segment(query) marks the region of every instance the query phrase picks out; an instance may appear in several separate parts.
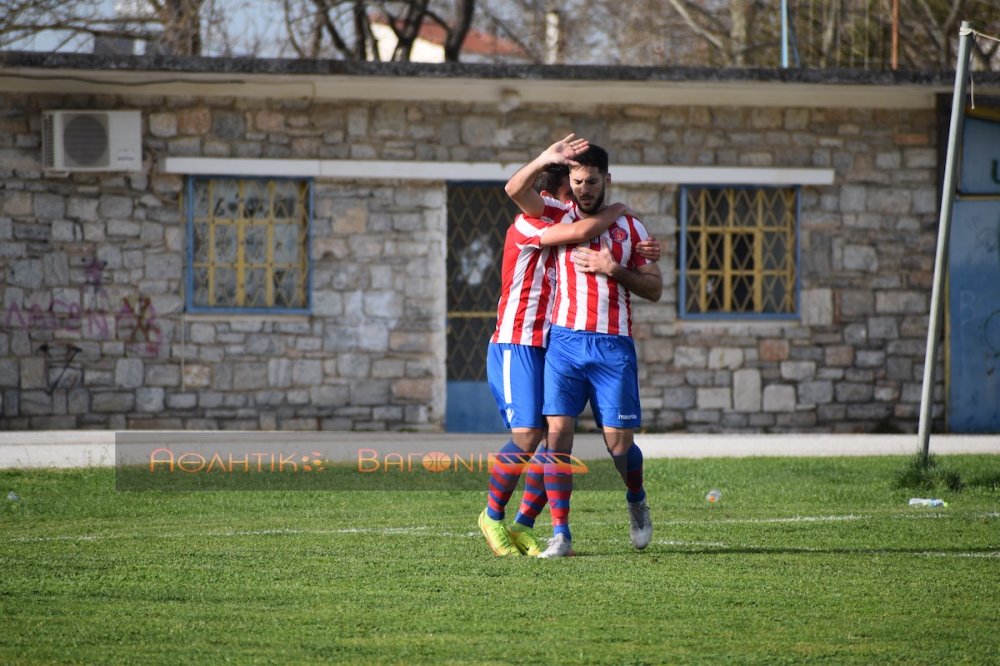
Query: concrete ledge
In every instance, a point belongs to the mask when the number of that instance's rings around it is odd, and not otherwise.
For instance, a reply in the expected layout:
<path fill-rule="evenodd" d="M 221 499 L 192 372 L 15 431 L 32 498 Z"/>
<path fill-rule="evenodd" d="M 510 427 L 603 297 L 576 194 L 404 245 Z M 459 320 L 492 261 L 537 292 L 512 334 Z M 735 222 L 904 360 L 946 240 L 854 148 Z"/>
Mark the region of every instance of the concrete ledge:
<path fill-rule="evenodd" d="M 645 456 L 651 458 L 677 458 L 803 456 L 811 457 L 909 455 L 917 454 L 919 443 L 916 435 L 768 434 L 732 434 L 710 435 L 678 433 L 674 434 L 642 434 L 637 439 Z M 22 431 L 0 432 L 0 469 L 25 468 L 114 466 L 115 456 L 115 431 L 96 431 Z M 366 446 L 392 448 L 403 451 L 432 451 L 444 445 L 462 447 L 484 452 L 496 450 L 504 442 L 503 434 L 420 433 L 298 432 L 274 432 L 282 442 L 320 438 L 348 450 Z M 931 437 L 930 450 L 935 455 L 969 454 L 1000 454 L 1000 435 L 937 435 Z M 577 435 L 576 454 L 585 460 L 605 456 L 602 438 L 594 434 Z"/>
<path fill-rule="evenodd" d="M 114 466 L 114 453 L 115 431 L 16 431 L 0 433 L 0 469 L 13 468 L 37 468 L 46 467 L 65 468 L 107 466 Z"/>
<path fill-rule="evenodd" d="M 645 456 L 680 458 L 778 456 L 802 456 L 817 457 L 895 455 L 907 456 L 916 454 L 921 446 L 917 435 L 821 434 L 786 434 L 708 435 L 676 434 L 672 435 L 644 435 L 637 437 Z M 930 453 L 941 455 L 969 453 L 1000 454 L 1000 435 L 935 435 L 930 438 Z"/>

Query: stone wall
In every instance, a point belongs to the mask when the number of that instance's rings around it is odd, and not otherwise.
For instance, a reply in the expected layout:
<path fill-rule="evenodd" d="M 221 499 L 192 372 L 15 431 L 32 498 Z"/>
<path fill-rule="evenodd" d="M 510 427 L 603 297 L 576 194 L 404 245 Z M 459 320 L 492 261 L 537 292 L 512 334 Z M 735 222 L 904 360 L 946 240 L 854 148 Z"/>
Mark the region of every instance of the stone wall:
<path fill-rule="evenodd" d="M 869 431 L 881 428 L 916 429 L 936 229 L 934 113 L 928 110 L 601 107 L 569 112 L 565 107 L 521 109 L 501 118 L 492 107 L 460 104 L 191 98 L 11 96 L 0 100 L 0 266 L 4 274 L 0 333 L 2 428 L 120 428 L 440 429 L 444 415 L 446 183 L 437 181 L 315 181 L 313 313 L 297 317 L 218 317 L 183 313 L 184 222 L 180 206 L 183 177 L 158 172 L 159 158 L 177 156 L 525 162 L 549 142 L 571 130 L 611 149 L 613 164 L 720 166 L 826 167 L 836 169 L 835 186 L 802 188 L 801 321 L 783 323 L 704 323 L 678 320 L 676 267 L 677 191 L 671 186 L 614 187 L 612 197 L 626 200 L 664 243 L 664 298 L 659 304 L 637 303 L 635 313 L 646 427 L 698 431 Z M 130 108 L 144 111 L 144 170 L 133 174 L 46 176 L 40 170 L 40 110 Z"/>
<path fill-rule="evenodd" d="M 687 109 L 661 114 L 653 121 L 635 121 L 617 132 L 620 139 L 637 136 L 653 141 L 671 138 L 666 160 L 702 165 L 817 166 L 835 168 L 836 185 L 825 188 L 803 188 L 800 227 L 801 320 L 793 323 L 705 323 L 677 320 L 675 273 L 666 269 L 665 307 L 643 306 L 637 314 L 643 371 L 641 386 L 648 427 L 694 431 L 915 431 L 918 420 L 937 225 L 935 119 L 933 111 L 762 109 Z M 650 217 L 657 232 L 672 239 L 676 229 L 676 196 L 672 190 L 635 201 L 639 210 L 657 210 L 662 216 Z M 943 416 L 943 373 L 937 372 L 934 415 Z M 672 257 L 661 262 L 665 268 L 677 265 Z M 663 127 L 684 125 L 681 133 Z M 608 131 L 615 144 L 616 125 Z"/>

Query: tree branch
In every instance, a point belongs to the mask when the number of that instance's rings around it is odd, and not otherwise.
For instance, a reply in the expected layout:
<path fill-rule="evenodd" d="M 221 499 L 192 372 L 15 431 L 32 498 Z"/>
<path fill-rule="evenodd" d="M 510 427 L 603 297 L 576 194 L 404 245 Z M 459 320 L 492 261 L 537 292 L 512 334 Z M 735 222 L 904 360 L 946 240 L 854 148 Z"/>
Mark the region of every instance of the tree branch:
<path fill-rule="evenodd" d="M 325 0 L 313 0 L 314 3 L 318 10 L 318 14 L 322 19 L 323 26 L 329 35 L 334 46 L 343 54 L 347 56 L 351 56 L 352 52 L 341 36 L 336 26 L 329 15 L 330 7 Z"/>
<path fill-rule="evenodd" d="M 691 15 L 684 3 L 679 0 L 668 0 L 669 3 L 695 33 L 720 51 L 725 52 L 725 46 L 723 41 L 718 34 L 709 31 L 698 24 Z"/>
<path fill-rule="evenodd" d="M 461 48 L 471 27 L 475 6 L 475 0 L 458 0 L 457 5 L 457 10 L 458 14 L 455 24 L 453 28 L 448 29 L 446 42 L 444 46 L 445 62 L 458 62 Z"/>

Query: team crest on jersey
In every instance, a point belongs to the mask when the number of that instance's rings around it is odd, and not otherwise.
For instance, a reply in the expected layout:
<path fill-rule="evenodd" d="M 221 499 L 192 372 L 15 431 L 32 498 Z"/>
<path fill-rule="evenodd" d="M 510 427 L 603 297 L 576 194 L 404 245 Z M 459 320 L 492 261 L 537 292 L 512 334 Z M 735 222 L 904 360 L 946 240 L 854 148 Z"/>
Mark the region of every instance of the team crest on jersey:
<path fill-rule="evenodd" d="M 551 285 L 555 287 L 557 280 L 557 271 L 555 267 L 549 267 L 546 271 L 546 276 Z"/>
<path fill-rule="evenodd" d="M 609 234 L 612 240 L 617 243 L 623 243 L 627 239 L 628 235 L 627 231 L 621 227 L 616 226 L 611 228 Z"/>

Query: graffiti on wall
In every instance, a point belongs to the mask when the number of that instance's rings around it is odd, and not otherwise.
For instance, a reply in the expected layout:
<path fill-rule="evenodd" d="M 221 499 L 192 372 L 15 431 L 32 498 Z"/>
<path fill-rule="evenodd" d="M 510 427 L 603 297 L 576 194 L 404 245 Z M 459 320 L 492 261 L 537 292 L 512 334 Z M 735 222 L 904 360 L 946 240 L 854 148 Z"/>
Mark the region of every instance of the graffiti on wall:
<path fill-rule="evenodd" d="M 51 396 L 56 388 L 70 389 L 76 386 L 80 378 L 79 369 L 71 366 L 74 358 L 84 350 L 73 344 L 51 344 L 45 343 L 39 347 L 38 351 L 44 355 L 50 366 L 55 368 L 55 372 L 50 372 L 46 388 L 46 393 Z"/>
<path fill-rule="evenodd" d="M 4 313 L 5 327 L 33 332 L 60 332 L 78 335 L 80 339 L 101 341 L 118 340 L 124 342 L 128 353 L 144 356 L 157 356 L 164 339 L 151 298 L 140 294 L 124 296 L 114 301 L 104 286 L 105 262 L 91 258 L 85 266 L 86 283 L 81 304 L 52 297 L 46 305 L 35 304 L 22 308 L 16 303 L 9 304 Z"/>

